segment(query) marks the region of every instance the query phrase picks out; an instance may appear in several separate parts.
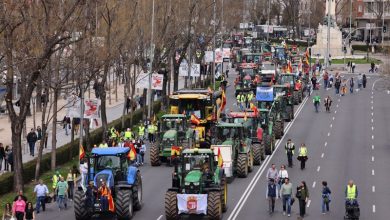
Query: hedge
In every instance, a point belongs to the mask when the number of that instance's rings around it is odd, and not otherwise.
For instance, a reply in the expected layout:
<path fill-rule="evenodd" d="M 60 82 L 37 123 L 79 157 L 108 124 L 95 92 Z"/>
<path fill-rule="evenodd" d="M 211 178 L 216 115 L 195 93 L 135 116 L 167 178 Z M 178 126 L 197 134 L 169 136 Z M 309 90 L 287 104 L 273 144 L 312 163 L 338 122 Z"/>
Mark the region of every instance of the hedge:
<path fill-rule="evenodd" d="M 295 44 L 296 45 L 300 47 L 306 47 L 308 46 L 308 42 L 306 41 L 296 41 Z M 275 39 L 274 38 L 270 39 L 270 42 L 273 43 L 277 43 L 279 44 L 283 42 L 283 40 L 281 39 Z M 286 40 L 284 41 L 288 44 L 286 45 L 293 45 L 294 43 L 294 41 L 290 40 Z M 315 43 L 315 42 L 313 39 L 309 44 L 309 46 L 313 46 Z"/>
<path fill-rule="evenodd" d="M 75 139 L 73 142 L 69 143 L 57 148 L 56 153 L 56 162 L 57 166 L 64 164 L 68 162 L 78 155 L 79 151 L 79 139 Z M 13 173 L 7 173 L 0 176 L 0 196 L 13 190 Z M 35 168 L 37 159 L 33 160 L 23 164 L 23 178 L 25 182 L 33 180 L 35 176 Z M 42 155 L 41 166 L 41 173 L 47 171 L 51 169 L 51 152 Z M 101 143 L 103 136 L 103 129 L 100 127 L 90 133 L 90 143 Z M 142 118 L 144 109 L 148 107 L 147 106 L 143 109 L 136 110 L 133 114 L 133 120 L 134 124 L 138 123 Z M 123 130 L 120 116 L 119 118 L 115 120 L 108 124 L 108 127 L 114 127 L 119 130 Z M 153 111 L 158 113 L 161 108 L 161 101 L 157 101 L 153 103 Z M 130 119 L 130 115 L 125 115 L 125 127 L 131 127 Z M 68 154 L 71 149 L 72 151 L 72 155 Z"/>
<path fill-rule="evenodd" d="M 367 45 L 363 45 L 363 44 L 361 45 L 352 45 L 352 49 L 355 51 L 362 51 L 366 52 L 368 47 Z M 376 45 L 375 48 L 375 52 L 385 52 L 385 51 L 390 49 L 390 47 L 389 46 L 385 46 L 383 47 L 380 45 Z M 371 51 L 371 46 L 369 46 L 369 51 L 370 53 Z"/>

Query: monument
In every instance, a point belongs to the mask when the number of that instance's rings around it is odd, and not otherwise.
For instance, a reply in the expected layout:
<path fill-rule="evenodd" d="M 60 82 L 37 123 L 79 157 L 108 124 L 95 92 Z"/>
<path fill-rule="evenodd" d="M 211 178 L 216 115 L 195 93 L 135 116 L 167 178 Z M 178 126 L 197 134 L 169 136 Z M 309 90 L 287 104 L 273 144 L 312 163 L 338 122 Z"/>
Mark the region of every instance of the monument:
<path fill-rule="evenodd" d="M 317 35 L 317 39 L 316 44 L 312 46 L 312 56 L 316 56 L 318 54 L 323 57 L 326 57 L 327 53 L 328 33 L 328 25 L 330 29 L 329 32 L 329 41 L 330 39 L 329 53 L 331 57 L 342 56 L 344 55 L 343 46 L 342 33 L 336 23 L 335 15 L 336 7 L 336 0 L 326 0 L 326 12 L 323 24 L 319 24 Z M 328 16 L 330 16 L 330 25 L 328 22 Z"/>

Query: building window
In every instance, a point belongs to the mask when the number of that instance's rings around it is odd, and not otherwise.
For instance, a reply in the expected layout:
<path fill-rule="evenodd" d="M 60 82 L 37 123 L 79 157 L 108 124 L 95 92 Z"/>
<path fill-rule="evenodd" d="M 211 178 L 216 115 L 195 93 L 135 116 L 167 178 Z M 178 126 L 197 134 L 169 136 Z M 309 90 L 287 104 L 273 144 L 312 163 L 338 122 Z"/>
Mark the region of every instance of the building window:
<path fill-rule="evenodd" d="M 361 13 L 363 12 L 363 8 L 362 5 L 359 5 L 358 8 L 358 12 Z"/>

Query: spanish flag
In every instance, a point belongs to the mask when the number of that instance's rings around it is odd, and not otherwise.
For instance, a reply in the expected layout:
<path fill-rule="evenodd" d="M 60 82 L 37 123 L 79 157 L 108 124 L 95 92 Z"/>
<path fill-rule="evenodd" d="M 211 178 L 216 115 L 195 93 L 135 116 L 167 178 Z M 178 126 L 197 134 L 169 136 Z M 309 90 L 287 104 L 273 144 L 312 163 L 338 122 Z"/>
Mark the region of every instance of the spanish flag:
<path fill-rule="evenodd" d="M 309 65 L 309 58 L 310 60 L 309 53 L 309 48 L 307 48 L 305 54 L 305 61 L 306 65 Z"/>
<path fill-rule="evenodd" d="M 85 157 L 85 153 L 84 149 L 82 145 L 80 145 L 79 150 L 79 159 L 81 160 Z"/>
<path fill-rule="evenodd" d="M 178 146 L 172 146 L 171 149 L 171 154 L 172 158 L 174 158 L 180 155 L 181 148 Z"/>
<path fill-rule="evenodd" d="M 199 125 L 201 122 L 199 118 L 194 114 L 191 114 L 191 119 L 190 119 L 192 124 Z"/>
<path fill-rule="evenodd" d="M 131 144 L 130 149 L 130 150 L 127 156 L 129 160 L 135 160 L 136 158 L 136 152 L 135 148 L 133 144 Z"/>
<path fill-rule="evenodd" d="M 218 165 L 221 169 L 223 166 L 223 160 L 222 155 L 219 147 L 218 150 L 218 156 L 217 154 L 218 160 Z"/>
<path fill-rule="evenodd" d="M 254 113 L 257 117 L 258 112 L 258 108 L 252 103 L 251 104 L 251 109 Z"/>
<path fill-rule="evenodd" d="M 224 109 L 226 105 L 226 96 L 224 91 L 222 91 L 222 99 L 220 108 L 220 112 L 222 112 Z"/>
<path fill-rule="evenodd" d="M 292 65 L 290 60 L 288 60 L 287 65 L 288 65 L 287 68 L 287 73 L 292 73 Z"/>

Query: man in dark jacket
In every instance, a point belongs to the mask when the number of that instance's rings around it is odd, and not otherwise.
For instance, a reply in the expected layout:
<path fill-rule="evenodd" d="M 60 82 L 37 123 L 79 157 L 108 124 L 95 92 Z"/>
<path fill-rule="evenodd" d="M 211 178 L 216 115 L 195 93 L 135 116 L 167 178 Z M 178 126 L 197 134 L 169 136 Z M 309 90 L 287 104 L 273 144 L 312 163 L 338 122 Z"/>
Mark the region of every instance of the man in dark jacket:
<path fill-rule="evenodd" d="M 6 158 L 5 150 L 2 143 L 0 143 L 0 172 L 2 168 L 3 159 L 4 161 L 6 160 L 5 156 Z M 4 168 L 4 170 L 6 166 L 5 164 Z"/>
<path fill-rule="evenodd" d="M 267 197 L 269 201 L 269 212 L 271 215 L 274 211 L 275 203 L 275 199 L 277 195 L 276 193 L 277 189 L 277 187 L 275 183 L 274 179 L 270 178 L 268 182 L 267 195 Z"/>
<path fill-rule="evenodd" d="M 34 157 L 34 154 L 35 144 L 37 140 L 37 136 L 34 130 L 35 129 L 30 129 L 32 130 L 28 133 L 27 137 L 27 141 L 29 145 L 30 151 L 30 155 Z"/>

